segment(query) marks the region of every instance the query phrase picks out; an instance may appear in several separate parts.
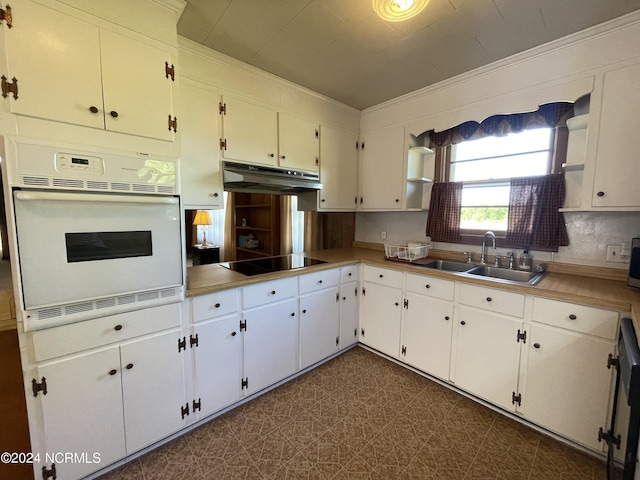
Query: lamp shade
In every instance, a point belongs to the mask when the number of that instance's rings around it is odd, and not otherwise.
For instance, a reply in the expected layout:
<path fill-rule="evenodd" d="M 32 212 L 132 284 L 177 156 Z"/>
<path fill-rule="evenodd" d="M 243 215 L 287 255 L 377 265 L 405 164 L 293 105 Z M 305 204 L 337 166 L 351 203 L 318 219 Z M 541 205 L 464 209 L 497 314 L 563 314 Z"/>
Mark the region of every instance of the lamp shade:
<path fill-rule="evenodd" d="M 208 212 L 200 210 L 197 213 L 193 222 L 193 225 L 210 225 L 213 223 L 210 216 Z"/>

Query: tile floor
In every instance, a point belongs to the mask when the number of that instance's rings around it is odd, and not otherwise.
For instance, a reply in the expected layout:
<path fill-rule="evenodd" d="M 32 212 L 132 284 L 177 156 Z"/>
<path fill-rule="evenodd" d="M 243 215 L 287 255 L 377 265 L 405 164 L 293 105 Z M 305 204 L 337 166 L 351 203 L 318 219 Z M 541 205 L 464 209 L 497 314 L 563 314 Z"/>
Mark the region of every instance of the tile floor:
<path fill-rule="evenodd" d="M 603 463 L 520 424 L 362 348 L 357 347 L 304 375 L 226 414 L 118 469 L 103 476 L 101 480 L 307 479 L 454 480 L 606 480 Z"/>

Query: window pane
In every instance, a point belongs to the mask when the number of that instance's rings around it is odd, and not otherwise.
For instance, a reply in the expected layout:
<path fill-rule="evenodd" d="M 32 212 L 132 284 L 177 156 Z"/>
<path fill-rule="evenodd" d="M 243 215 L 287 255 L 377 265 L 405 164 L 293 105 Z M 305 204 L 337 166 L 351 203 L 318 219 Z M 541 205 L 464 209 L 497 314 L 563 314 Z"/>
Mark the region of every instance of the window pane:
<path fill-rule="evenodd" d="M 548 128 L 538 128 L 515 134 L 511 134 L 501 137 L 489 137 L 463 142 L 454 146 L 453 158 L 457 161 L 479 158 L 491 157 L 543 150 L 548 150 L 552 133 L 552 129 Z"/>
<path fill-rule="evenodd" d="M 452 163 L 451 166 L 451 177 L 452 181 L 469 181 L 491 179 L 498 179 L 538 175 L 543 175 L 547 173 L 548 167 L 548 151 L 513 156 L 483 159 Z"/>
<path fill-rule="evenodd" d="M 485 230 L 502 231 L 507 231 L 508 207 L 463 207 L 461 210 L 461 220 L 460 225 L 461 229 L 478 230 L 487 231 Z"/>
<path fill-rule="evenodd" d="M 510 192 L 510 188 L 509 184 L 501 184 L 497 185 L 473 185 L 463 187 L 461 204 L 463 207 L 490 206 L 503 206 L 507 207 L 509 203 Z"/>

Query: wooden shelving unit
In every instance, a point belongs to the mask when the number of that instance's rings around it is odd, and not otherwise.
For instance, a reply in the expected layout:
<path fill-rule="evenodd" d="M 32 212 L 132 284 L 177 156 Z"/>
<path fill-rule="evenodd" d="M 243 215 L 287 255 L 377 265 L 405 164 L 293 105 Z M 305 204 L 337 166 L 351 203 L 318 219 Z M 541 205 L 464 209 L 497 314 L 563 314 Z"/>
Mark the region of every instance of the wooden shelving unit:
<path fill-rule="evenodd" d="M 280 196 L 267 194 L 234 192 L 231 197 L 233 202 L 234 222 L 234 260 L 240 260 L 273 256 L 280 254 Z M 246 240 L 251 234 L 258 243 L 258 248 L 253 248 L 246 246 Z"/>

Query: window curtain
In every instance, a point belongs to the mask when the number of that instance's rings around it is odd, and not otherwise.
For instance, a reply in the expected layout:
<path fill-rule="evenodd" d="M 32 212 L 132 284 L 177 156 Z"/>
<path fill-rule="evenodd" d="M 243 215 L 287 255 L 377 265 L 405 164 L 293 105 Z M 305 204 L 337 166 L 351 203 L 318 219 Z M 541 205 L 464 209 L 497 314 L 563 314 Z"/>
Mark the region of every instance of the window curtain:
<path fill-rule="evenodd" d="M 567 246 L 569 242 L 563 214 L 559 210 L 563 205 L 565 194 L 565 188 L 564 177 L 560 174 L 541 176 L 517 178 L 511 179 L 511 189 L 509 207 L 508 227 L 505 241 L 507 245 L 524 246 L 536 249 L 557 251 L 559 246 Z"/>
<path fill-rule="evenodd" d="M 431 199 L 426 228 L 426 235 L 431 237 L 432 241 L 449 242 L 459 242 L 461 238 L 460 233 L 460 216 L 463 182 L 440 182 L 433 184 L 431 192 Z"/>
<path fill-rule="evenodd" d="M 455 127 L 439 132 L 429 131 L 430 148 L 456 144 L 464 141 L 477 139 L 489 136 L 502 136 L 512 133 L 518 133 L 528 129 L 546 127 L 558 127 L 566 124 L 566 120 L 573 116 L 573 103 L 565 102 L 556 102 L 542 105 L 534 112 L 490 116 L 480 123 L 473 121 L 466 122 Z"/>

